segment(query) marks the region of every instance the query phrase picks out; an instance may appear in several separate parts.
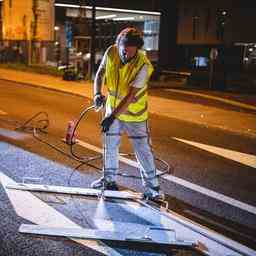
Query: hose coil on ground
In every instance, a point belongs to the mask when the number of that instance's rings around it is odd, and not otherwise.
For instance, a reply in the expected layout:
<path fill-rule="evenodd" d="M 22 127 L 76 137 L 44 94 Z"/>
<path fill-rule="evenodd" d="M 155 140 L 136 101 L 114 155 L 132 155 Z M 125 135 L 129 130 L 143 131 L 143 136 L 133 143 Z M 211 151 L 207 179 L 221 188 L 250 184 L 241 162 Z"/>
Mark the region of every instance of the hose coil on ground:
<path fill-rule="evenodd" d="M 30 118 L 21 125 L 16 128 L 16 130 L 33 131 L 33 136 L 39 141 L 49 146 L 62 154 L 79 162 L 80 162 L 79 167 L 80 167 L 84 164 L 94 168 L 99 171 L 102 171 L 102 168 L 92 163 L 94 161 L 102 159 L 102 154 L 91 157 L 85 157 L 80 156 L 75 152 L 74 147 L 77 143 L 72 143 L 74 140 L 74 136 L 79 125 L 81 121 L 85 117 L 88 112 L 94 109 L 94 104 L 84 109 L 81 113 L 76 121 L 74 121 L 74 125 L 71 134 L 69 148 L 71 153 L 68 153 L 60 148 L 40 138 L 38 132 L 47 133 L 46 129 L 47 129 L 50 123 L 48 113 L 43 111 L 37 113 Z M 155 157 L 155 161 L 159 163 L 162 167 L 158 169 L 157 176 L 160 177 L 166 174 L 170 174 L 172 169 L 170 165 L 162 159 Z M 128 178 L 141 179 L 141 176 L 133 175 L 128 173 L 122 172 L 118 172 L 117 175 Z M 133 153 L 120 153 L 120 156 L 132 158 L 136 155 Z"/>

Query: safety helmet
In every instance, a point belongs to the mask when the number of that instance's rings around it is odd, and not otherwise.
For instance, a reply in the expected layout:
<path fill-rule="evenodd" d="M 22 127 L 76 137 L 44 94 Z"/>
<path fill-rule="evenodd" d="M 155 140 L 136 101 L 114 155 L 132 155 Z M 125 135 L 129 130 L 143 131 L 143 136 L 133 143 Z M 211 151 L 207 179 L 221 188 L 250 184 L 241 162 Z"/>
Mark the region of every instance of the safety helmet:
<path fill-rule="evenodd" d="M 139 48 L 140 48 L 143 46 L 144 42 L 141 32 L 135 28 L 131 27 L 130 27 L 123 29 L 118 35 L 116 40 L 116 44 L 119 46 L 121 44 L 122 44 L 126 46 L 135 46 Z"/>

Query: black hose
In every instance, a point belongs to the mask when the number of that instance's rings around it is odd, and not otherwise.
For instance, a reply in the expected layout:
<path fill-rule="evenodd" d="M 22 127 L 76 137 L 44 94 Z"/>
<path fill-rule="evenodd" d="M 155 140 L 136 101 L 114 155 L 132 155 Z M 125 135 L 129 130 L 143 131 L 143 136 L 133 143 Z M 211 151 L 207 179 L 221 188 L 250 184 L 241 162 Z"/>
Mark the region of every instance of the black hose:
<path fill-rule="evenodd" d="M 80 122 L 88 111 L 95 109 L 94 105 L 92 105 L 82 111 L 79 117 L 76 121 L 73 129 L 71 135 L 70 141 L 71 141 L 70 147 L 70 151 L 74 158 L 79 161 L 83 161 L 85 159 L 80 157 L 74 153 L 73 147 L 75 144 L 76 143 L 71 143 L 73 142 L 75 133 Z M 161 162 L 165 167 L 161 171 L 158 175 L 157 173 L 157 177 L 160 177 L 166 174 L 169 174 L 170 172 L 171 167 L 170 166 L 167 162 L 159 158 L 154 157 L 155 161 Z M 118 176 L 122 176 L 128 178 L 142 179 L 141 178 L 141 176 L 131 175 L 127 174 L 122 172 L 123 173 L 118 172 L 117 174 Z M 89 158 L 88 158 L 85 160 L 89 162 L 95 160 L 102 159 L 102 155 L 100 155 L 95 157 Z M 121 156 L 133 156 L 134 158 L 135 154 L 133 153 L 120 153 Z"/>
<path fill-rule="evenodd" d="M 81 121 L 90 110 L 94 109 L 93 105 L 84 109 L 79 116 L 79 117 L 75 122 L 74 126 L 72 130 L 69 147 L 70 147 L 70 154 L 64 151 L 58 147 L 40 138 L 38 134 L 38 130 L 40 132 L 47 133 L 46 130 L 50 124 L 48 114 L 47 112 L 39 112 L 34 115 L 26 121 L 21 125 L 16 128 L 16 130 L 33 131 L 33 137 L 42 143 L 47 145 L 58 152 L 66 156 L 79 162 L 79 166 L 85 164 L 90 167 L 94 168 L 98 171 L 102 172 L 102 168 L 99 167 L 92 163 L 93 161 L 102 159 L 102 154 L 91 157 L 82 157 L 77 155 L 74 150 L 74 145 L 77 143 L 72 143 L 74 139 L 75 133 Z M 157 175 L 158 178 L 166 174 L 171 174 L 171 169 L 173 170 L 167 162 L 159 158 L 155 157 L 155 161 L 160 162 L 164 166 Z M 123 172 L 118 172 L 117 175 L 127 178 L 141 179 L 141 176 L 128 174 Z M 121 156 L 135 157 L 135 153 L 120 153 Z M 31 125 L 34 119 L 38 118 L 43 115 L 45 118 L 37 120 L 36 124 Z"/>

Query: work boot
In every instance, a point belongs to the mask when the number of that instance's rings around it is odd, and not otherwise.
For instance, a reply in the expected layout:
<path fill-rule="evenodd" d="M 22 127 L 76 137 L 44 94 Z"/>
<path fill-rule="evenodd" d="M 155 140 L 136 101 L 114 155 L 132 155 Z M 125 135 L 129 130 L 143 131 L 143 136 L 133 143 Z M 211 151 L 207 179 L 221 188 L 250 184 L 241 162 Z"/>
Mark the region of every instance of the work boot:
<path fill-rule="evenodd" d="M 102 189 L 105 184 L 104 190 L 109 190 L 118 191 L 118 187 L 116 183 L 117 182 L 111 181 L 106 180 L 104 177 L 101 177 L 101 178 L 93 182 L 92 181 L 91 188 L 98 189 Z"/>
<path fill-rule="evenodd" d="M 147 187 L 145 193 L 144 191 L 143 197 L 145 200 L 158 201 L 163 201 L 165 198 L 164 194 L 161 190 L 160 192 L 160 187 L 158 186 L 156 187 L 151 187 L 153 188 Z"/>

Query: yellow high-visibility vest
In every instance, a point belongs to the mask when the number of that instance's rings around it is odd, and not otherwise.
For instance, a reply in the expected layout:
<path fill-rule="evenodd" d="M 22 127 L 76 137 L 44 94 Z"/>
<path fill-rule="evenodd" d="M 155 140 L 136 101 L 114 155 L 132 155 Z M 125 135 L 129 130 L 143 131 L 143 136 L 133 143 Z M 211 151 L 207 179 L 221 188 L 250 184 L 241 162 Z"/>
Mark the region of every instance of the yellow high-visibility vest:
<path fill-rule="evenodd" d="M 118 49 L 116 45 L 110 46 L 107 56 L 106 67 L 106 71 L 105 75 L 107 88 L 108 90 L 107 107 L 116 108 L 121 101 L 128 93 L 129 87 L 134 79 L 135 79 L 138 73 L 144 65 L 148 65 L 148 75 L 147 80 L 141 89 L 137 93 L 133 102 L 129 104 L 127 111 L 117 116 L 118 120 L 129 122 L 139 122 L 147 120 L 148 116 L 147 101 L 148 92 L 147 94 L 147 83 L 153 71 L 153 67 L 152 65 L 144 53 L 140 50 L 138 50 L 137 55 L 130 61 L 124 65 L 122 64 L 118 53 Z"/>

